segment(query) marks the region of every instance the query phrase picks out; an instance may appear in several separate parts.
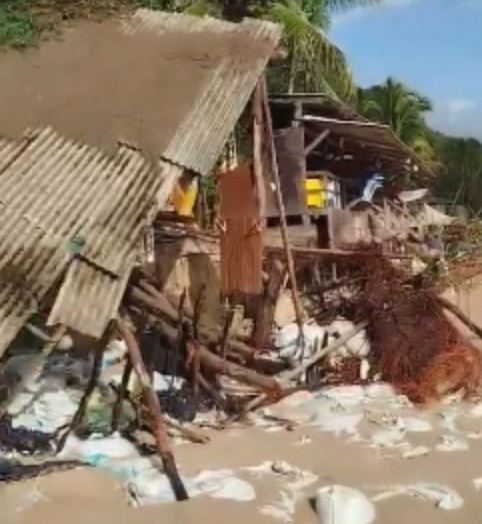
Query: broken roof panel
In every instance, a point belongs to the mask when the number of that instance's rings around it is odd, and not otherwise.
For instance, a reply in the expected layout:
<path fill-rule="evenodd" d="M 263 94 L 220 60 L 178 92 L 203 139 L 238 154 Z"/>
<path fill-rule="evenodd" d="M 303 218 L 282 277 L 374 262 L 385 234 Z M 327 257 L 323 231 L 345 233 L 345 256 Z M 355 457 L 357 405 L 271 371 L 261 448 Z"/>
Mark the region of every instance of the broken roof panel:
<path fill-rule="evenodd" d="M 407 168 L 411 165 L 416 165 L 428 178 L 434 174 L 424 165 L 414 152 L 397 137 L 389 126 L 367 121 L 341 120 L 317 116 L 305 115 L 300 118 L 304 122 L 318 125 L 324 130 L 328 130 L 332 134 L 351 141 L 370 151 L 375 155 L 386 161 L 399 170 Z"/>
<path fill-rule="evenodd" d="M 233 24 L 209 19 L 140 11 L 130 18 L 98 24 L 82 24 L 60 42 L 49 42 L 19 58 L 5 55 L 0 62 L 0 80 L 11 72 L 0 102 L 0 131 L 19 139 L 0 141 L 0 205 L 2 216 L 0 227 L 0 356 L 22 326 L 53 286 L 65 277 L 49 320 L 52 324 L 63 323 L 87 335 L 98 337 L 116 313 L 154 202 L 161 204 L 167 199 L 184 166 L 203 173 L 211 168 L 229 133 L 233 128 L 279 39 L 280 29 L 272 24 L 255 21 Z M 39 132 L 19 134 L 19 130 L 31 129 L 34 124 L 41 124 Z"/>
<path fill-rule="evenodd" d="M 21 53 L 5 53 L 0 61 L 0 83 L 3 87 L 0 102 L 0 133 L 16 139 L 27 129 L 51 126 L 62 135 L 115 153 L 119 141 L 139 149 L 151 158 L 161 157 L 202 173 L 208 171 L 216 160 L 221 146 L 246 103 L 279 39 L 280 29 L 274 24 L 253 20 L 235 24 L 213 19 L 141 10 L 130 16 L 108 20 L 101 23 L 86 22 L 65 30 L 60 39 L 43 43 L 39 48 Z"/>

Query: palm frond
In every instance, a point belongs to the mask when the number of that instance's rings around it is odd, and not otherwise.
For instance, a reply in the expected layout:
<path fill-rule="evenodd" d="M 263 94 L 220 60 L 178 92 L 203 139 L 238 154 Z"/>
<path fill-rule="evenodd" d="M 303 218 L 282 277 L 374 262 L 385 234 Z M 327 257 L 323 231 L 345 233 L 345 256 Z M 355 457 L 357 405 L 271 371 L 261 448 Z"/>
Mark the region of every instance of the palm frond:
<path fill-rule="evenodd" d="M 270 7 L 268 13 L 269 18 L 283 27 L 285 43 L 298 63 L 297 70 L 304 70 L 312 88 L 308 90 L 319 90 L 322 84 L 326 84 L 326 78 L 330 76 L 337 79 L 339 85 L 343 87 L 343 91 L 352 95 L 355 91 L 354 82 L 344 54 L 337 46 L 332 43 L 323 30 L 312 24 L 302 9 L 301 0 L 285 0 L 274 2 Z"/>

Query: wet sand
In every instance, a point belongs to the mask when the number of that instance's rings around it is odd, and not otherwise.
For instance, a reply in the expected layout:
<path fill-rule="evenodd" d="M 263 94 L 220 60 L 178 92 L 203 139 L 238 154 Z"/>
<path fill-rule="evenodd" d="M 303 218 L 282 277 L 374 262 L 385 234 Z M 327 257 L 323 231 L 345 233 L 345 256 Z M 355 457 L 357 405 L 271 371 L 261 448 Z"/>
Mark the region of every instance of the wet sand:
<path fill-rule="evenodd" d="M 389 450 L 382 451 L 367 447 L 366 443 L 350 442 L 350 438 L 321 433 L 319 429 L 299 426 L 292 431 L 267 432 L 259 428 L 229 430 L 223 433 L 214 433 L 212 443 L 202 447 L 192 444 L 182 444 L 176 451 L 180 467 L 184 472 L 193 474 L 202 469 L 232 468 L 241 478 L 248 479 L 256 491 L 256 501 L 240 502 L 199 497 L 185 503 L 159 505 L 135 509 L 127 505 L 125 492 L 117 478 L 99 470 L 89 469 L 58 473 L 41 479 L 0 487 L 0 523 L 5 524 L 51 524 L 68 518 L 69 524 L 83 524 L 89 520 L 95 522 L 141 523 L 162 522 L 166 524 L 193 524 L 228 521 L 233 524 L 250 522 L 254 524 L 282 522 L 259 512 L 262 506 L 279 498 L 281 486 L 276 475 L 255 479 L 241 468 L 257 465 L 267 460 L 283 460 L 294 466 L 315 473 L 320 479 L 307 488 L 297 505 L 293 523 L 304 524 L 317 521 L 309 499 L 322 485 L 339 484 L 360 489 L 369 497 L 379 494 L 383 486 L 427 482 L 443 484 L 456 490 L 466 502 L 461 509 L 450 511 L 439 509 L 430 501 L 420 500 L 404 495 L 376 503 L 377 517 L 376 523 L 406 524 L 409 519 L 427 524 L 451 523 L 455 524 L 478 523 L 482 514 L 482 493 L 477 493 L 472 480 L 482 476 L 482 440 L 471 442 L 470 451 L 445 453 L 431 452 L 428 456 L 409 459 L 401 457 Z M 416 443 L 432 446 L 440 435 L 435 432 L 414 435 Z M 40 500 L 28 499 L 34 489 L 41 494 Z M 298 445 L 302 437 L 310 437 L 313 441 L 304 445 Z M 482 418 L 469 429 L 482 429 Z"/>
<path fill-rule="evenodd" d="M 413 407 L 398 407 L 395 416 L 401 417 L 415 417 L 429 422 L 432 431 L 407 433 L 404 439 L 411 447 L 426 446 L 429 450 L 428 455 L 405 458 L 399 448 L 374 448 L 371 443 L 377 421 L 395 415 L 388 400 L 373 406 L 363 407 L 364 418 L 360 424 L 358 437 L 348 434 L 336 435 L 302 423 L 289 430 L 283 428 L 273 431 L 263 427 L 234 427 L 222 432 L 210 431 L 211 442 L 206 446 L 184 443 L 176 447 L 176 456 L 183 475 L 193 476 L 202 470 L 232 469 L 238 478 L 248 481 L 256 491 L 255 501 L 216 500 L 207 496 L 201 496 L 184 503 L 173 503 L 134 508 L 129 505 L 126 492 L 119 478 L 105 471 L 89 468 L 57 473 L 35 480 L 0 486 L 0 524 L 51 524 L 68 519 L 69 524 L 84 524 L 88 521 L 124 524 L 147 524 L 161 522 L 165 524 L 198 524 L 227 521 L 231 524 L 275 524 L 283 521 L 261 514 L 261 508 L 278 500 L 286 486 L 277 475 L 254 476 L 243 468 L 256 466 L 266 461 L 283 460 L 291 465 L 317 475 L 318 479 L 303 490 L 292 518 L 293 524 L 306 524 L 319 522 L 310 502 L 319 487 L 336 484 L 359 489 L 370 499 L 384 492 L 386 487 L 424 482 L 436 483 L 455 490 L 465 502 L 461 508 L 449 511 L 438 508 L 433 501 L 421 500 L 405 494 L 374 502 L 377 514 L 375 524 L 406 524 L 411 521 L 427 524 L 479 524 L 482 520 L 482 491 L 477 490 L 474 480 L 482 477 L 482 403 L 477 417 L 470 414 L 471 405 L 458 404 L 421 411 Z M 478 283 L 450 295 L 475 321 L 482 323 L 482 308 L 476 308 L 482 301 L 482 286 Z M 469 450 L 444 452 L 435 448 L 444 435 L 460 437 L 468 443 Z M 456 415 L 456 428 L 449 429 L 447 413 Z M 285 414 L 286 406 L 272 408 L 279 417 Z"/>

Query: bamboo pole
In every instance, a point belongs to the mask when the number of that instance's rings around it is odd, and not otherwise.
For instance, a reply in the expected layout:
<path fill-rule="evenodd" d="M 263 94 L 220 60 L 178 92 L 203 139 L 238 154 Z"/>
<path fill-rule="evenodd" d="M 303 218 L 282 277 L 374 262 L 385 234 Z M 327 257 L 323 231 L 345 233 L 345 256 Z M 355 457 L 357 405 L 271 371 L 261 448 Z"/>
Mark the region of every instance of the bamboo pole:
<path fill-rule="evenodd" d="M 287 262 L 287 267 L 291 285 L 293 303 L 295 308 L 296 318 L 300 333 L 300 340 L 303 341 L 302 328 L 304 318 L 303 309 L 300 301 L 297 282 L 295 272 L 295 267 L 289 240 L 285 209 L 282 195 L 277 154 L 275 145 L 271 115 L 268 100 L 266 81 L 264 76 L 256 88 L 260 90 L 260 96 L 264 110 L 265 126 L 268 143 L 271 155 L 272 178 L 274 187 L 275 200 L 278 209 L 283 245 Z"/>
<path fill-rule="evenodd" d="M 150 412 L 152 429 L 158 451 L 163 463 L 165 472 L 171 484 L 176 500 L 181 501 L 186 500 L 189 498 L 186 490 L 177 468 L 166 426 L 163 416 L 159 400 L 154 390 L 141 356 L 141 352 L 136 339 L 134 335 L 121 319 L 116 320 L 116 328 L 126 343 L 133 367 L 134 371 L 137 375 L 142 388 L 143 397 Z"/>

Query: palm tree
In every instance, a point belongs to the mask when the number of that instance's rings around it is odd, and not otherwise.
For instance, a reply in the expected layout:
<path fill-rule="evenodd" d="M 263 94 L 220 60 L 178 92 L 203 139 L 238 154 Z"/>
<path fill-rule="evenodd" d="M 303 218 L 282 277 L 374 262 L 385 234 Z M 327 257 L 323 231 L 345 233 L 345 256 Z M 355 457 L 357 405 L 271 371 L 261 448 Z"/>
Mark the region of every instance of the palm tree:
<path fill-rule="evenodd" d="M 402 83 L 389 77 L 385 83 L 366 89 L 359 89 L 357 102 L 359 111 L 366 117 L 380 122 L 389 125 L 397 136 L 423 159 L 428 160 L 432 159 L 434 154 L 433 148 L 428 137 L 428 130 L 425 120 L 425 114 L 432 110 L 432 104 L 430 100 Z"/>
<path fill-rule="evenodd" d="M 168 0 L 144 0 L 148 2 L 163 3 L 176 10 L 192 14 L 217 16 L 229 20 L 237 21 L 249 16 L 272 21 L 280 24 L 284 30 L 284 46 L 286 53 L 286 59 L 275 68 L 278 79 L 278 90 L 317 92 L 323 91 L 333 96 L 338 95 L 342 98 L 351 98 L 356 92 L 352 75 L 344 54 L 327 36 L 333 13 L 356 7 L 374 5 L 382 0 Z"/>

